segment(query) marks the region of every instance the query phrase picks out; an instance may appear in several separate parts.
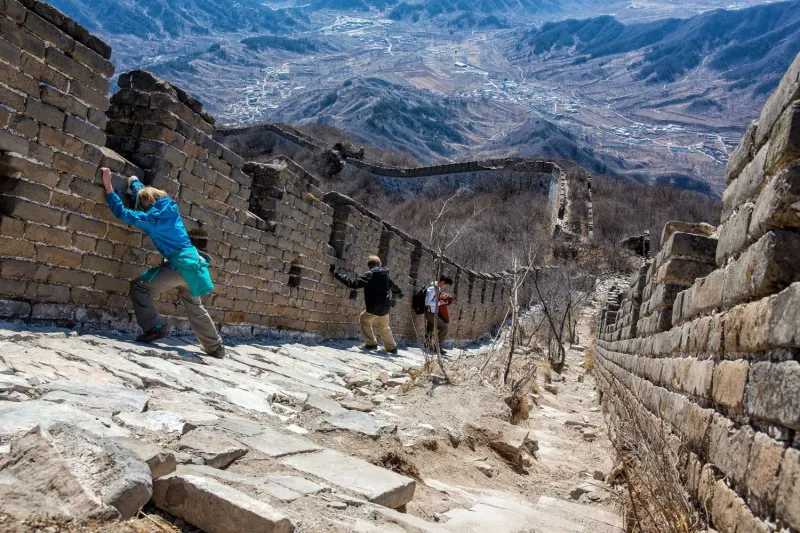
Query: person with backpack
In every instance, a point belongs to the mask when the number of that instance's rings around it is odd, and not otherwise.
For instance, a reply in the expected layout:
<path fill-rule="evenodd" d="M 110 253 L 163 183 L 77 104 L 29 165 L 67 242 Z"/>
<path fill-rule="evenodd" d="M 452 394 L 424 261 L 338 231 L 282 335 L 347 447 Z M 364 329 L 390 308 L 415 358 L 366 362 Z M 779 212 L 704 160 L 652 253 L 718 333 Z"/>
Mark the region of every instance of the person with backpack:
<path fill-rule="evenodd" d="M 112 187 L 110 169 L 102 168 L 102 178 L 108 205 L 115 217 L 144 231 L 152 240 L 156 248 L 164 257 L 163 264 L 148 270 L 130 284 L 130 294 L 137 321 L 144 332 L 135 339 L 140 342 L 150 343 L 168 336 L 170 331 L 153 304 L 153 296 L 162 291 L 176 288 L 186 309 L 188 319 L 205 352 L 211 356 L 221 358 L 225 356 L 225 348 L 213 321 L 199 298 L 214 290 L 208 267 L 211 258 L 194 247 L 184 226 L 176 203 L 165 191 L 144 185 L 135 177 L 128 178 L 128 192 L 133 197 L 134 209 L 127 208 Z"/>
<path fill-rule="evenodd" d="M 373 331 L 373 324 L 377 324 L 385 352 L 397 355 L 398 350 L 390 326 L 390 311 L 394 303 L 394 298 L 404 298 L 402 291 L 390 278 L 388 270 L 382 268 L 380 258 L 375 255 L 368 257 L 367 265 L 370 270 L 360 275 L 344 273 L 331 264 L 331 272 L 336 279 L 351 289 L 357 289 L 364 288 L 365 309 L 360 316 L 360 324 L 365 342 L 360 348 L 364 350 L 378 349 L 376 338 Z"/>
<path fill-rule="evenodd" d="M 446 353 L 443 348 L 448 332 L 450 319 L 448 306 L 456 302 L 454 297 L 445 292 L 445 288 L 453 285 L 453 279 L 443 274 L 438 281 L 438 303 L 436 297 L 437 289 L 436 282 L 432 282 L 425 290 L 425 307 L 424 311 L 426 322 L 426 334 L 425 338 L 426 346 L 432 351 L 436 351 L 436 346 L 433 340 L 434 324 L 436 324 L 439 352 Z"/>

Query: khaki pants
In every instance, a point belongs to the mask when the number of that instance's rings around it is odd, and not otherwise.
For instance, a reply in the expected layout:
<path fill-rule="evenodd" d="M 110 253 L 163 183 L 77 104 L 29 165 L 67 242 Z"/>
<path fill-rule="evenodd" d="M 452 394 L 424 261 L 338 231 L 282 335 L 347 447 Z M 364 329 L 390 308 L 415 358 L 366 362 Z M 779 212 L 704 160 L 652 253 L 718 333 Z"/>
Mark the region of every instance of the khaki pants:
<path fill-rule="evenodd" d="M 432 341 L 434 328 L 434 319 L 436 315 L 426 310 L 425 312 L 426 324 L 426 343 L 431 349 L 435 348 Z M 448 334 L 449 324 L 443 320 L 441 316 L 438 316 L 438 321 L 437 334 L 440 347 L 443 347 Z"/>
<path fill-rule="evenodd" d="M 377 341 L 372 328 L 374 322 L 378 327 L 382 342 L 385 350 L 390 351 L 397 348 L 390 326 L 390 315 L 379 316 L 371 314 L 365 311 L 360 314 L 360 324 L 362 331 L 365 345 L 370 346 L 377 346 Z"/>
<path fill-rule="evenodd" d="M 187 317 L 198 339 L 206 352 L 210 353 L 222 346 L 222 340 L 209 314 L 203 306 L 199 297 L 194 297 L 180 272 L 164 265 L 150 283 L 137 279 L 132 281 L 130 287 L 130 294 L 138 324 L 145 332 L 160 324 L 164 323 L 153 303 L 153 296 L 163 291 L 177 288 L 182 301 L 186 309 Z"/>

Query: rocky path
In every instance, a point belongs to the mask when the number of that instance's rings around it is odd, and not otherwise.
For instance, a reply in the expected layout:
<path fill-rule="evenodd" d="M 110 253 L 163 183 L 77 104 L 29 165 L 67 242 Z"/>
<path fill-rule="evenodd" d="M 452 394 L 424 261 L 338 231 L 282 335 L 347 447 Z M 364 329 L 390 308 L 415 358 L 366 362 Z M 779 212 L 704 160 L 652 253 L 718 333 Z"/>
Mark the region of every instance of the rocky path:
<path fill-rule="evenodd" d="M 360 352 L 352 342 L 309 345 L 282 339 L 234 344 L 224 361 L 203 357 L 190 339 L 172 338 L 156 346 L 141 345 L 118 336 L 0 324 L 0 512 L 7 514 L 0 527 L 31 512 L 89 517 L 131 517 L 140 506 L 208 532 L 243 531 L 494 531 L 621 531 L 613 509 L 614 492 L 592 476 L 595 470 L 607 472 L 611 462 L 590 377 L 580 381 L 583 352 L 571 349 L 564 381 L 555 383 L 557 395 L 544 391 L 525 428 L 504 423 L 506 409 L 497 390 L 469 381 L 449 388 L 416 373 L 424 358 L 417 348 L 401 349 L 399 356 Z M 477 346 L 457 352 L 461 366 L 478 359 L 485 347 Z M 50 481 L 57 475 L 65 481 L 58 488 Z"/>

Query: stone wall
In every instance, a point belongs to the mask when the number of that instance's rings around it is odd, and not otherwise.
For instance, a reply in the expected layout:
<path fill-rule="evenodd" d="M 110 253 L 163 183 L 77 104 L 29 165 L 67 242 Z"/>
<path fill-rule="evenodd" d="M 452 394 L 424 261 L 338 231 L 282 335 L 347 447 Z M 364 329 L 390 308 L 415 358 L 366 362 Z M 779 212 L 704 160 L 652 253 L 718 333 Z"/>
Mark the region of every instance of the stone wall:
<path fill-rule="evenodd" d="M 414 340 L 423 329 L 422 320 L 409 309 L 413 293 L 433 279 L 434 259 L 431 251 L 343 195 L 323 195 L 318 180 L 286 157 L 267 163 L 250 163 L 213 139 L 214 119 L 204 111 L 201 103 L 180 89 L 141 70 L 120 76 L 120 89 L 109 101 L 110 79 L 114 72 L 110 47 L 52 7 L 36 0 L 1 0 L 0 9 L 0 317 L 125 330 L 136 329 L 128 301 L 129 280 L 135 279 L 148 265 L 157 265 L 161 258 L 144 234 L 117 221 L 106 206 L 98 167 L 111 167 L 117 190 L 124 190 L 123 176 L 136 175 L 147 183 L 166 190 L 178 203 L 187 228 L 213 259 L 212 275 L 218 289 L 203 300 L 226 336 L 298 332 L 329 337 L 350 337 L 358 335 L 358 315 L 363 307 L 361 291 L 351 291 L 335 281 L 329 272 L 330 263 L 354 271 L 365 271 L 367 255 L 379 255 L 407 296 L 393 311 L 393 327 L 399 336 Z M 454 335 L 463 339 L 481 336 L 504 317 L 503 276 L 471 273 L 445 259 L 445 271 L 456 279 L 461 319 L 452 326 Z M 189 330 L 176 292 L 163 293 L 156 304 L 180 332 Z M 482 298 L 461 298 L 468 288 L 481 291 Z"/>
<path fill-rule="evenodd" d="M 214 133 L 215 138 L 224 144 L 231 144 L 238 138 L 244 138 L 261 134 L 273 134 L 282 139 L 319 154 L 331 155 L 335 150 L 335 156 L 343 160 L 335 166 L 337 174 L 346 163 L 374 175 L 384 178 L 404 180 L 448 176 L 460 174 L 472 174 L 476 176 L 489 172 L 516 172 L 549 175 L 549 204 L 552 215 L 551 228 L 553 233 L 562 228 L 568 203 L 569 185 L 566 172 L 553 161 L 525 158 L 506 158 L 479 160 L 419 167 L 392 167 L 363 157 L 363 150 L 355 154 L 341 152 L 334 147 L 327 147 L 324 142 L 285 124 L 263 124 L 263 125 L 217 129 Z M 593 227 L 590 201 L 589 221 L 587 225 L 590 240 Z M 588 185 L 591 198 L 591 177 L 588 177 Z"/>
<path fill-rule="evenodd" d="M 716 529 L 722 532 L 800 531 L 800 329 L 800 105 L 800 55 L 730 158 L 720 227 L 669 222 L 662 237 L 662 251 L 634 275 L 628 288 L 611 292 L 598 324 L 595 371 L 612 425 L 624 419 L 623 411 L 666 426 L 681 459 L 678 468 L 688 492 Z M 616 425 L 616 434 L 626 429 Z"/>

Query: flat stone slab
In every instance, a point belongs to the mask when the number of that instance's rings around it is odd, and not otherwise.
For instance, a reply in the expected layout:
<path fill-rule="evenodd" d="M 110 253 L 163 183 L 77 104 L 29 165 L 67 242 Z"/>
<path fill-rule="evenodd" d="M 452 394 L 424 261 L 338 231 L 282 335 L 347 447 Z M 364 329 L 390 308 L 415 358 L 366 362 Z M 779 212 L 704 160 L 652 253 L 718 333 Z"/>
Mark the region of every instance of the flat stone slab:
<path fill-rule="evenodd" d="M 255 533 L 290 533 L 295 529 L 291 521 L 267 503 L 257 500 L 240 491 L 209 478 L 185 474 L 173 474 L 154 481 L 153 494 L 153 501 L 156 507 L 197 527 L 208 533 L 250 532 Z"/>
<path fill-rule="evenodd" d="M 118 421 L 129 427 L 134 427 L 156 432 L 175 432 L 183 434 L 197 427 L 193 424 L 187 423 L 182 415 L 169 411 L 160 411 L 156 410 L 139 413 L 124 412 L 117 415 Z"/>
<path fill-rule="evenodd" d="M 49 402 L 33 400 L 19 403 L 9 402 L 0 402 L 0 437 L 7 439 L 21 435 L 40 425 L 45 428 L 60 422 L 69 423 L 87 430 L 98 435 L 108 437 L 130 435 L 129 431 L 102 419 L 79 410 L 69 405 L 61 405 Z"/>
<path fill-rule="evenodd" d="M 393 433 L 396 429 L 396 426 L 359 411 L 347 411 L 334 415 L 332 415 L 324 419 L 324 423 L 328 424 L 331 428 L 322 428 L 331 430 L 338 429 L 347 430 L 357 432 L 373 438 L 377 438 L 381 435 Z"/>
<path fill-rule="evenodd" d="M 200 475 L 198 476 L 211 477 L 229 483 L 242 485 L 253 488 L 257 493 L 266 494 L 271 497 L 286 502 L 290 502 L 302 497 L 302 494 L 276 482 L 272 478 L 252 477 L 246 476 L 225 470 L 218 469 L 204 465 L 180 465 L 177 470 L 178 474 Z"/>
<path fill-rule="evenodd" d="M 303 408 L 304 412 L 306 410 L 316 409 L 330 415 L 334 415 L 339 413 L 346 412 L 346 409 L 344 408 L 336 401 L 326 397 L 312 394 L 308 396 L 308 397 Z"/>
<path fill-rule="evenodd" d="M 224 468 L 240 457 L 246 454 L 248 449 L 239 442 L 219 433 L 204 429 L 195 429 L 182 436 L 179 442 L 180 449 L 187 451 L 203 459 L 205 464 L 216 468 Z"/>
<path fill-rule="evenodd" d="M 274 458 L 301 453 L 321 450 L 322 448 L 311 441 L 300 436 L 293 435 L 289 435 L 264 427 L 259 435 L 241 438 L 240 441 L 252 449 L 260 452 Z"/>
<path fill-rule="evenodd" d="M 113 440 L 124 447 L 130 450 L 146 463 L 150 470 L 153 479 L 165 476 L 172 473 L 176 470 L 176 459 L 173 453 L 156 445 L 145 442 L 137 439 L 124 437 L 114 437 Z"/>
<path fill-rule="evenodd" d="M 353 492 L 372 502 L 392 508 L 397 508 L 404 505 L 413 499 L 416 484 L 414 480 L 371 464 L 361 459 L 328 449 L 319 452 L 295 455 L 284 458 L 282 463 L 302 472 L 315 476 L 342 488 Z"/>
<path fill-rule="evenodd" d="M 99 385 L 81 382 L 64 380 L 57 380 L 35 388 L 37 392 L 42 393 L 41 400 L 57 403 L 64 403 L 84 407 L 103 412 L 133 412 L 140 413 L 145 410 L 148 400 L 148 395 L 143 391 L 125 387 L 109 385 Z"/>

